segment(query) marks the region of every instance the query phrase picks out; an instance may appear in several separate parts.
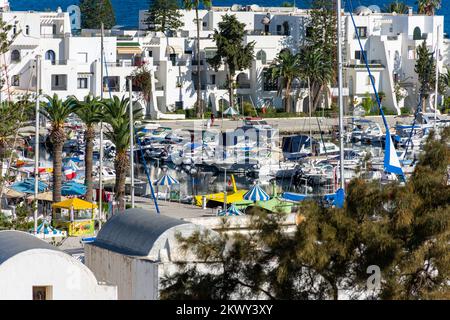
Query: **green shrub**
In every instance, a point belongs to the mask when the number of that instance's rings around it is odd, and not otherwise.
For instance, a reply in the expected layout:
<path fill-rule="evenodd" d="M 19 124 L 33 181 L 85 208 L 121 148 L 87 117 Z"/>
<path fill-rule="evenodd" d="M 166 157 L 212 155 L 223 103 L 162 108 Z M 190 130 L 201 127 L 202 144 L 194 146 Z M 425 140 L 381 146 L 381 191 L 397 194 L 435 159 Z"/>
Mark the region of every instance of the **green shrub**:
<path fill-rule="evenodd" d="M 401 115 L 407 115 L 411 114 L 411 110 L 410 109 L 406 107 L 402 107 L 401 110 Z"/>
<path fill-rule="evenodd" d="M 244 102 L 243 104 L 244 116 L 256 117 L 256 112 L 252 104 L 248 102 Z"/>

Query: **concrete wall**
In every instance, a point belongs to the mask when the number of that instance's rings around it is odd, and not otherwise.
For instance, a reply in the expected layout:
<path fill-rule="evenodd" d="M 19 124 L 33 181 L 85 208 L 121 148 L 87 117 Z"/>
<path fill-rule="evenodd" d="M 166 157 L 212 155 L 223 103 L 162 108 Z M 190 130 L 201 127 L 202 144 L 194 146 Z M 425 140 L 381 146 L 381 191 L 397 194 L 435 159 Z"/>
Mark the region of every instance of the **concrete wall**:
<path fill-rule="evenodd" d="M 92 272 L 80 262 L 65 253 L 51 250 L 36 249 L 23 252 L 9 259 L 0 266 L 0 300 L 32 300 L 32 286 L 52 286 L 52 300 L 94 300 L 98 299 L 113 300 L 117 299 L 117 288 L 113 286 L 99 285 Z"/>
<path fill-rule="evenodd" d="M 85 244 L 85 261 L 86 265 L 100 281 L 116 284 L 118 288 L 118 300 L 152 300 L 157 299 L 158 293 L 158 265 L 148 260 L 142 260 L 117 253 L 88 244 Z"/>

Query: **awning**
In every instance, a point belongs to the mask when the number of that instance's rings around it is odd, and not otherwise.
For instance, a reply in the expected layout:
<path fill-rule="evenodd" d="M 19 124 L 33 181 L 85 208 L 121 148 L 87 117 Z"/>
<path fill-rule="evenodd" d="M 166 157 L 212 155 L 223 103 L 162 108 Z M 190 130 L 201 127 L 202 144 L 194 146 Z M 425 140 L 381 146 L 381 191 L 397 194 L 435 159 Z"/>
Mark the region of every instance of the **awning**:
<path fill-rule="evenodd" d="M 93 76 L 93 73 L 87 72 L 83 73 L 83 72 L 79 73 L 78 74 L 78 78 L 89 78 Z"/>
<path fill-rule="evenodd" d="M 117 53 L 120 54 L 142 54 L 142 49 L 139 47 L 118 47 L 117 49 Z"/>
<path fill-rule="evenodd" d="M 73 198 L 68 200 L 53 204 L 52 207 L 55 208 L 71 209 L 72 208 L 75 210 L 83 210 L 99 208 L 96 204 L 85 201 L 78 198 Z"/>

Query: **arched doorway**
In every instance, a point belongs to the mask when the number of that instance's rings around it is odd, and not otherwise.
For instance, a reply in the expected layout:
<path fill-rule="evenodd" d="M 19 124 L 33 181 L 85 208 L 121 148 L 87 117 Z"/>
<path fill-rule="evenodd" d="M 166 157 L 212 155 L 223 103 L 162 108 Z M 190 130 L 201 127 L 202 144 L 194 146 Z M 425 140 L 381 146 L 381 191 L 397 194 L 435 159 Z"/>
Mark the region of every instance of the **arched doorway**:
<path fill-rule="evenodd" d="M 413 33 L 413 40 L 420 40 L 422 39 L 422 35 L 421 30 L 419 27 L 415 27 Z"/>
<path fill-rule="evenodd" d="M 14 62 L 20 62 L 21 58 L 21 55 L 19 50 L 13 50 L 11 53 L 11 61 Z"/>
<path fill-rule="evenodd" d="M 54 51 L 52 50 L 48 50 L 45 54 L 45 60 L 50 61 L 51 61 L 52 64 L 55 64 L 56 60 L 56 55 Z"/>

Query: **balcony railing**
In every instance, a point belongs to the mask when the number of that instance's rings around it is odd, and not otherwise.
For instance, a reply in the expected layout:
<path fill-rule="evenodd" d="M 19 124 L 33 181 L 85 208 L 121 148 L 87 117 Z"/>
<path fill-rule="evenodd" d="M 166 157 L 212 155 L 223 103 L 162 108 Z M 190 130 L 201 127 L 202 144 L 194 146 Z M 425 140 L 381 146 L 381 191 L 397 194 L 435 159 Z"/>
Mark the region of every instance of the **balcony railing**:
<path fill-rule="evenodd" d="M 251 84 L 249 83 L 238 83 L 237 87 L 239 88 L 237 89 L 249 89 L 251 88 Z"/>

